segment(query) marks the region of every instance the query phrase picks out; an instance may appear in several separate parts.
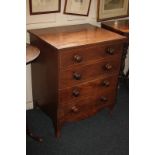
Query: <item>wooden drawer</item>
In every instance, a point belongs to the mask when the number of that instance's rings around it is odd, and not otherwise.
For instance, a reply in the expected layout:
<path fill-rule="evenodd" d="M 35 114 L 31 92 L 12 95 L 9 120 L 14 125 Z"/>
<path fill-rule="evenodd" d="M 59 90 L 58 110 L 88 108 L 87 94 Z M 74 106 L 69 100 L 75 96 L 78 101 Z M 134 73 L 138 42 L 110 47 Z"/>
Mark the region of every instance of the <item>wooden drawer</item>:
<path fill-rule="evenodd" d="M 76 48 L 75 48 L 68 50 L 63 50 L 60 55 L 60 66 L 61 68 L 65 68 L 73 65 L 84 64 L 88 63 L 92 61 L 103 59 L 107 57 L 110 57 L 121 53 L 122 47 L 122 45 L 120 44 L 114 44 L 110 45 L 96 45 L 88 47 Z"/>
<path fill-rule="evenodd" d="M 99 95 L 95 97 L 87 97 L 82 99 L 75 102 L 68 103 L 68 106 L 62 106 L 59 111 L 59 116 L 61 119 L 68 120 L 76 120 L 86 118 L 86 116 L 92 115 L 92 113 L 100 109 L 101 108 L 111 105 L 113 105 L 115 101 L 115 99 L 116 93 L 115 95 L 114 90 L 109 91 L 111 92 L 108 91 L 101 94 L 97 94 Z"/>
<path fill-rule="evenodd" d="M 107 77 L 105 78 L 100 78 L 96 80 L 93 80 L 89 82 L 85 82 L 84 84 L 77 85 L 77 86 L 60 90 L 59 91 L 60 100 L 61 104 L 66 105 L 71 102 L 77 102 L 75 101 L 80 100 L 87 97 L 94 97 L 98 96 L 98 95 L 110 90 L 116 88 L 117 82 L 117 76 L 119 75 L 115 74 L 117 75 Z"/>
<path fill-rule="evenodd" d="M 119 56 L 115 57 L 101 61 L 100 61 L 96 63 L 83 66 L 84 67 L 77 66 L 70 69 L 65 70 L 61 70 L 60 73 L 60 78 L 59 89 L 62 89 L 67 87 L 71 87 L 86 81 L 105 76 L 115 74 L 113 73 L 118 73 L 120 68 L 120 61 L 121 57 Z"/>

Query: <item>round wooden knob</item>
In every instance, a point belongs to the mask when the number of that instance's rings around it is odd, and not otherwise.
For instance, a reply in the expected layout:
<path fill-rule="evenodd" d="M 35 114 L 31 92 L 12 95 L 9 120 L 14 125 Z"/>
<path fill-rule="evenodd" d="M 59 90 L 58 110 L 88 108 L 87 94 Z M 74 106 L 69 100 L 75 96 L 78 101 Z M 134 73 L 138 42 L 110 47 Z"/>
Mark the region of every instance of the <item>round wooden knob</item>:
<path fill-rule="evenodd" d="M 82 56 L 78 55 L 75 55 L 74 58 L 75 62 L 80 63 L 82 60 Z"/>
<path fill-rule="evenodd" d="M 76 113 L 80 110 L 75 106 L 73 106 L 71 109 L 72 112 Z"/>
<path fill-rule="evenodd" d="M 103 96 L 99 99 L 103 102 L 107 102 L 109 100 L 104 96 Z"/>
<path fill-rule="evenodd" d="M 108 48 L 107 51 L 107 53 L 111 55 L 114 54 L 114 50 L 115 52 L 114 48 Z"/>
<path fill-rule="evenodd" d="M 105 67 L 107 70 L 111 70 L 112 69 L 112 65 L 110 64 L 106 64 Z"/>
<path fill-rule="evenodd" d="M 73 74 L 73 78 L 76 80 L 80 80 L 81 78 L 81 74 L 80 74 L 76 72 Z"/>
<path fill-rule="evenodd" d="M 80 95 L 80 91 L 76 89 L 74 89 L 72 93 L 74 95 L 72 96 L 78 97 Z"/>
<path fill-rule="evenodd" d="M 104 85 L 102 86 L 109 87 L 110 83 L 109 81 L 105 80 L 104 80 L 102 84 Z"/>

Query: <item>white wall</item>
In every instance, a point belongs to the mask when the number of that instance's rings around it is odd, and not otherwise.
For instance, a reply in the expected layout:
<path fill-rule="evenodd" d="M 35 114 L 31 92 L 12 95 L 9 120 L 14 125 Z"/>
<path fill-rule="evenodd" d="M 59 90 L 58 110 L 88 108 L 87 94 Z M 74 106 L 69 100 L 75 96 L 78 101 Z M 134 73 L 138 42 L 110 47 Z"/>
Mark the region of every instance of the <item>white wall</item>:
<path fill-rule="evenodd" d="M 64 4 L 65 0 L 61 0 L 61 13 L 52 13 L 48 14 L 36 15 L 30 16 L 29 13 L 29 0 L 25 1 L 27 2 L 27 29 L 37 28 L 48 27 L 56 26 L 61 25 L 67 25 L 83 23 L 89 23 L 87 22 L 94 24 L 100 24 L 96 22 L 96 8 L 97 2 L 96 0 L 92 0 L 91 6 L 90 9 L 89 16 L 87 17 L 82 16 L 78 16 L 64 15 L 63 12 L 64 8 Z"/>
<path fill-rule="evenodd" d="M 27 26 L 27 30 L 29 29 L 33 29 L 46 27 L 50 27 L 62 25 L 70 25 L 86 23 L 90 23 L 94 25 L 100 26 L 100 23 L 98 22 L 96 22 L 97 2 L 97 0 L 92 0 L 91 6 L 90 9 L 89 16 L 87 17 L 80 16 L 66 15 L 63 14 L 64 6 L 64 4 L 65 0 L 61 0 L 61 12 L 59 13 L 44 14 L 40 15 L 36 15 L 30 16 L 29 11 L 29 0 L 26 0 L 27 8 L 26 20 Z M 27 92 L 26 97 L 27 105 L 27 109 L 31 109 L 33 104 L 32 103 L 32 95 L 31 78 L 31 70 L 30 65 L 28 65 L 26 71 L 27 76 L 26 87 L 27 90 L 25 91 Z M 29 42 L 29 35 L 28 32 L 26 38 L 27 42 Z"/>

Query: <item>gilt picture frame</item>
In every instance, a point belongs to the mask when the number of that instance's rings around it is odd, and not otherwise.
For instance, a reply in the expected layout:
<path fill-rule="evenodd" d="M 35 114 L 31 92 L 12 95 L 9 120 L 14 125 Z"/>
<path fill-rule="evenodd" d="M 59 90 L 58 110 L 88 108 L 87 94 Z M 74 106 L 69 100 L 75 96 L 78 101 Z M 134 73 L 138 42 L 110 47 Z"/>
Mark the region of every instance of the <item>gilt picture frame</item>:
<path fill-rule="evenodd" d="M 67 0 L 65 1 L 64 14 L 75 15 L 84 16 L 88 16 L 89 14 L 90 7 L 91 3 L 91 0 Z"/>
<path fill-rule="evenodd" d="M 128 17 L 129 15 L 129 0 L 98 0 L 97 9 L 97 20 L 98 22 L 101 21 L 112 19 L 119 18 Z"/>
<path fill-rule="evenodd" d="M 29 0 L 30 11 L 30 15 L 34 15 L 43 14 L 53 13 L 60 12 L 61 8 L 61 0 Z"/>

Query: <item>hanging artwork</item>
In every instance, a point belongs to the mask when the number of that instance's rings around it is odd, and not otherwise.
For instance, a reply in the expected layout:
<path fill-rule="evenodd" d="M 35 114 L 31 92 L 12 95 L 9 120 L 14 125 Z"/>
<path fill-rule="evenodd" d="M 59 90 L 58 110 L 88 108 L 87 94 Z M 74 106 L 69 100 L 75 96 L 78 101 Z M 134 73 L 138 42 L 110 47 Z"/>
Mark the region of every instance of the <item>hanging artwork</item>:
<path fill-rule="evenodd" d="M 60 12 L 60 4 L 61 0 L 29 0 L 30 10 L 30 15 L 45 14 L 49 13 Z"/>
<path fill-rule="evenodd" d="M 98 13 L 97 20 L 100 21 L 109 19 L 124 17 L 128 16 L 128 5 L 129 1 L 127 0 L 98 0 Z"/>
<path fill-rule="evenodd" d="M 88 16 L 91 2 L 91 0 L 66 0 L 65 4 L 64 13 L 65 14 L 79 15 L 82 16 Z"/>

